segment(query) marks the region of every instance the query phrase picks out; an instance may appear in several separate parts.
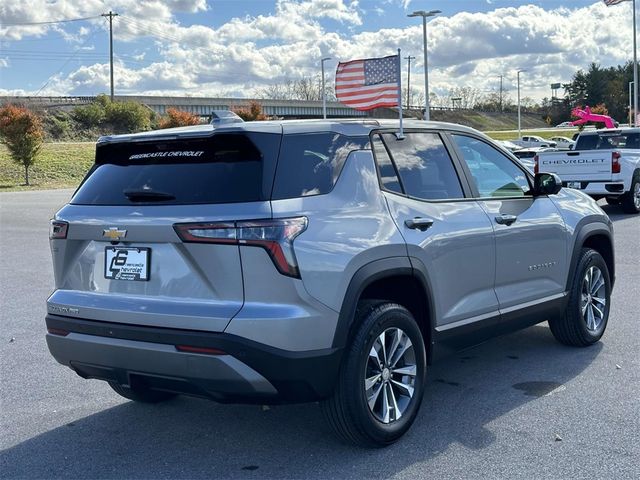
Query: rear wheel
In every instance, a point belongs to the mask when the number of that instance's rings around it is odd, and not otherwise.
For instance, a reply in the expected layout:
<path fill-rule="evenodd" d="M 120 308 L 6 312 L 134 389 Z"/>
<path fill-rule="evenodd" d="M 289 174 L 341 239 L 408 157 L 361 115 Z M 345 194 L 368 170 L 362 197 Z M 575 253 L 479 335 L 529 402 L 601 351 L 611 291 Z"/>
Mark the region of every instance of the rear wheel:
<path fill-rule="evenodd" d="M 109 384 L 114 391 L 123 397 L 137 402 L 146 403 L 159 403 L 173 398 L 178 395 L 173 393 L 153 390 L 147 388 L 141 387 L 132 388 L 127 386 L 124 386 L 114 382 L 109 382 Z"/>
<path fill-rule="evenodd" d="M 608 269 L 603 257 L 596 251 L 592 249 L 584 248 L 581 253 L 571 286 L 567 308 L 561 317 L 549 320 L 550 329 L 557 340 L 564 344 L 574 346 L 588 346 L 598 341 L 603 335 L 607 325 L 610 308 L 610 301 L 611 287 Z"/>
<path fill-rule="evenodd" d="M 321 404 L 329 422 L 337 433 L 348 442 L 363 446 L 386 446 L 398 440 L 412 425 L 420 406 L 424 390 L 426 367 L 426 355 L 422 334 L 411 313 L 405 308 L 397 304 L 380 302 L 366 304 L 359 307 L 356 317 L 359 327 L 351 344 L 347 349 L 337 385 L 332 397 Z"/>
<path fill-rule="evenodd" d="M 636 171 L 634 174 L 631 185 L 630 191 L 621 196 L 621 203 L 623 210 L 627 213 L 633 213 L 635 214 L 640 213 L 640 172 Z"/>

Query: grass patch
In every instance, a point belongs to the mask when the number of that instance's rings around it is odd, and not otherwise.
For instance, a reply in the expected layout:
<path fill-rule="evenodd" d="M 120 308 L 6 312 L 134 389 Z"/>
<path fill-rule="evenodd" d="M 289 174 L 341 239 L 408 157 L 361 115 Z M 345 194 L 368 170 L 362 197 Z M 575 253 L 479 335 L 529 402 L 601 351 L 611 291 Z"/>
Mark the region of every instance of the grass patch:
<path fill-rule="evenodd" d="M 44 144 L 36 163 L 30 170 L 30 180 L 32 185 L 28 187 L 24 185 L 24 168 L 12 162 L 6 146 L 0 144 L 0 191 L 30 190 L 68 188 L 74 188 L 79 184 L 93 163 L 95 151 L 95 142 L 81 142 L 79 143 L 48 143 Z M 544 138 L 549 138 L 555 136 L 564 136 L 571 137 L 578 129 L 555 129 L 551 130 L 523 130 L 523 134 L 538 135 Z M 517 130 L 509 130 L 507 131 L 488 131 L 484 133 L 496 140 L 511 140 L 517 138 Z"/>
<path fill-rule="evenodd" d="M 51 189 L 76 187 L 86 174 L 93 162 L 95 151 L 95 142 L 85 143 L 45 143 L 38 157 L 35 165 L 30 168 L 30 186 L 24 186 L 24 168 L 11 160 L 8 150 L 4 145 L 0 145 L 0 191 Z"/>
<path fill-rule="evenodd" d="M 561 128 L 563 129 L 541 130 L 522 130 L 522 135 L 526 136 L 529 135 L 535 135 L 547 139 L 557 136 L 562 136 L 570 138 L 579 130 L 577 129 Z M 514 140 L 518 138 L 518 130 L 509 130 L 507 131 L 489 131 L 483 132 L 495 140 Z"/>

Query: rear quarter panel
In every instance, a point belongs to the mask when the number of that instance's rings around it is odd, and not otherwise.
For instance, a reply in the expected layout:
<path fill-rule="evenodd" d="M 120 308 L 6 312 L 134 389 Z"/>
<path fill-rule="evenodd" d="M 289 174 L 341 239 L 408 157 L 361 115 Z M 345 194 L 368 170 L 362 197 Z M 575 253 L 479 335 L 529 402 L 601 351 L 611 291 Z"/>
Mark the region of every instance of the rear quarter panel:
<path fill-rule="evenodd" d="M 274 217 L 298 216 L 305 215 L 309 220 L 308 228 L 293 243 L 303 283 L 309 294 L 334 310 L 339 311 L 351 279 L 357 270 L 369 263 L 383 258 L 396 257 L 407 258 L 407 250 L 403 239 L 389 213 L 387 205 L 379 187 L 377 174 L 372 154 L 369 150 L 353 151 L 347 159 L 334 189 L 329 194 L 274 201 L 272 205 Z"/>

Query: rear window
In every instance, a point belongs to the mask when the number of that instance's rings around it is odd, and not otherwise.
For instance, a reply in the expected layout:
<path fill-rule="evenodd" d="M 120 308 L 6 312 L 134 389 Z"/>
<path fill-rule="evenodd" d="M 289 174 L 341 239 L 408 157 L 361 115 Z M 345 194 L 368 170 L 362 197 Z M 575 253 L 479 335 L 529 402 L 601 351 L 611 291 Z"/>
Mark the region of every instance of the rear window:
<path fill-rule="evenodd" d="M 632 132 L 628 133 L 616 132 L 605 132 L 598 134 L 582 135 L 578 138 L 575 150 L 602 150 L 625 149 L 640 149 L 640 132 Z"/>
<path fill-rule="evenodd" d="M 334 133 L 325 132 L 308 134 L 287 134 L 283 138 L 272 197 L 275 200 L 325 194 L 331 191 L 340 174 L 345 161 L 350 152 L 368 147 L 369 137 L 349 137 Z"/>
<path fill-rule="evenodd" d="M 215 134 L 206 138 L 144 142 L 107 144 L 99 145 L 96 151 L 96 162 L 72 199 L 72 204 L 98 205 L 164 204 L 207 204 L 249 202 L 269 200 L 281 135 L 253 132 L 233 134 Z"/>

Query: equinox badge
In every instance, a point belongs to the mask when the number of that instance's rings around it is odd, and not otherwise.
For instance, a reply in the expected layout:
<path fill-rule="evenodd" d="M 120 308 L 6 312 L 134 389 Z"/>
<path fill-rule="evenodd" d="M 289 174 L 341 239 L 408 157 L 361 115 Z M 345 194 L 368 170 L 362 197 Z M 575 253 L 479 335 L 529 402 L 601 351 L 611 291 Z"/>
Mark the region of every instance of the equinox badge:
<path fill-rule="evenodd" d="M 128 230 L 120 230 L 116 227 L 111 227 L 111 228 L 103 230 L 103 237 L 109 239 L 113 241 L 122 239 L 126 237 L 127 231 Z"/>

